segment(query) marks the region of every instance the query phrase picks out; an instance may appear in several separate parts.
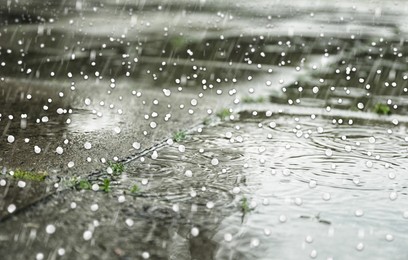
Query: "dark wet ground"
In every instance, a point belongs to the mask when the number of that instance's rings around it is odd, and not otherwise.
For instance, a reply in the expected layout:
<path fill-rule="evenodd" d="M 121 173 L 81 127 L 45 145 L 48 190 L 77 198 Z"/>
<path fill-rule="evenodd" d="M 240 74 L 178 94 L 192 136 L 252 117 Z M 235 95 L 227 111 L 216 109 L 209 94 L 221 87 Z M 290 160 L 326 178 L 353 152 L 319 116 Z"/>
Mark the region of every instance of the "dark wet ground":
<path fill-rule="evenodd" d="M 408 218 L 407 197 L 407 87 L 405 2 L 305 2 L 259 1 L 252 3 L 225 1 L 137 1 L 133 4 L 125 1 L 25 1 L 0 3 L 0 164 L 2 171 L 0 182 L 0 253 L 4 259 L 346 259 L 408 259 L 406 222 Z M 44 182 L 21 180 L 11 176 L 18 170 L 49 173 Z M 114 160 L 124 164 L 124 172 L 116 174 L 108 164 Z M 187 138 L 173 142 L 173 134 L 185 129 Z M 90 182 L 91 190 L 79 188 L 79 181 Z M 109 193 L 104 190 L 105 181 L 109 181 Z"/>

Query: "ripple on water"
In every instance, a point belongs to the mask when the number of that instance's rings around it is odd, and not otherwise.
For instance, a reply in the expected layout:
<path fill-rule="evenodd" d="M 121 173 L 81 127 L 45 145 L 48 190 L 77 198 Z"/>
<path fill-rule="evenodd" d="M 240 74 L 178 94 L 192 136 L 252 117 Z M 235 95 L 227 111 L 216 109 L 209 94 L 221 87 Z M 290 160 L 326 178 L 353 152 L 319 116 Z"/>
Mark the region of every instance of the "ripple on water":
<path fill-rule="evenodd" d="M 224 132 L 231 132 L 229 142 L 223 143 L 225 149 L 241 150 L 244 159 L 240 161 L 245 181 L 240 186 L 243 192 L 255 206 L 242 223 L 240 210 L 223 220 L 215 236 L 221 245 L 218 252 L 219 256 L 229 255 L 262 258 L 259 252 L 277 252 L 279 244 L 292 243 L 297 240 L 300 233 L 314 232 L 320 238 L 331 234 L 340 227 L 348 231 L 338 231 L 337 239 L 348 237 L 347 232 L 355 232 L 356 228 L 369 229 L 384 223 L 384 229 L 393 230 L 393 222 L 402 222 L 402 216 L 395 214 L 395 207 L 390 208 L 390 202 L 397 208 L 402 206 L 401 200 L 393 200 L 393 193 L 406 197 L 405 184 L 408 179 L 401 174 L 407 164 L 406 158 L 400 156 L 398 149 L 405 150 L 405 131 L 390 133 L 383 130 L 386 123 L 367 121 L 363 124 L 357 119 L 353 125 L 335 125 L 329 117 L 318 117 L 314 120 L 309 116 L 302 116 L 279 114 L 266 119 L 256 117 L 242 117 L 238 122 L 226 122 L 214 128 L 204 130 L 205 136 L 217 136 Z M 243 136 L 243 142 L 230 142 L 237 136 Z M 366 238 L 372 241 L 380 236 L 374 233 Z M 317 242 L 327 252 L 327 243 Z M 359 210 L 365 213 L 359 218 Z M 345 245 L 341 250 L 347 250 Z M 302 135 L 297 134 L 302 130 Z M 350 244 L 350 248 L 356 247 Z"/>
<path fill-rule="evenodd" d="M 221 209 L 230 207 L 234 199 L 232 189 L 238 185 L 240 181 L 238 177 L 241 170 L 242 153 L 238 150 L 226 149 L 221 145 L 216 137 L 210 138 L 202 138 L 203 142 L 189 141 L 182 142 L 186 148 L 184 152 L 180 152 L 178 148 L 179 144 L 175 143 L 173 145 L 164 147 L 157 151 L 159 155 L 157 159 L 152 159 L 148 156 L 144 158 L 144 163 L 132 162 L 127 169 L 129 180 L 140 182 L 144 179 L 149 179 L 148 185 L 143 190 L 143 196 L 150 196 L 165 201 L 170 205 L 177 203 L 181 203 L 176 209 L 183 210 L 187 212 L 191 210 L 191 205 L 196 205 L 194 210 L 203 214 L 207 211 L 217 208 Z M 210 162 L 214 158 L 219 158 L 219 164 L 214 165 Z"/>

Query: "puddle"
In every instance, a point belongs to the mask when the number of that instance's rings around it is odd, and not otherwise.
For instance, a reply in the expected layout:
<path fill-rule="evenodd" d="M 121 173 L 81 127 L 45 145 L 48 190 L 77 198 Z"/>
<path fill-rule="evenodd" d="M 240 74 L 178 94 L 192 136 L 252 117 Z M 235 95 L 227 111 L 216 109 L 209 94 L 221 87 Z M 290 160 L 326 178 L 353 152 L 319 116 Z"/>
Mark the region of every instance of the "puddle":
<path fill-rule="evenodd" d="M 367 257 L 387 258 L 391 252 L 398 254 L 400 243 L 406 239 L 405 232 L 398 228 L 405 223 L 404 214 L 404 199 L 407 195 L 407 181 L 405 173 L 406 158 L 399 153 L 405 150 L 405 133 L 389 133 L 379 126 L 366 127 L 371 123 L 366 121 L 362 124 L 344 125 L 333 125 L 328 117 L 318 117 L 313 120 L 309 116 L 283 115 L 273 115 L 267 119 L 248 119 L 234 124 L 228 123 L 222 128 L 208 129 L 214 134 L 230 132 L 233 140 L 242 135 L 244 142 L 232 142 L 227 147 L 243 150 L 247 168 L 244 167 L 245 185 L 243 190 L 257 206 L 244 225 L 239 224 L 237 213 L 223 221 L 216 236 L 222 243 L 217 256 L 221 258 L 231 257 L 231 247 L 250 258 L 267 259 L 263 256 L 272 254 L 284 257 L 290 252 L 292 258 L 305 258 L 316 253 L 324 259 L 331 257 L 335 259 L 346 255 L 352 258 Z M 226 234 L 231 234 L 234 238 L 229 244 L 222 240 Z M 366 249 L 362 252 L 355 249 L 358 243 L 363 243 Z M 391 234 L 395 241 L 387 242 L 387 234 Z M 375 248 L 379 243 L 383 244 L 381 251 Z"/>

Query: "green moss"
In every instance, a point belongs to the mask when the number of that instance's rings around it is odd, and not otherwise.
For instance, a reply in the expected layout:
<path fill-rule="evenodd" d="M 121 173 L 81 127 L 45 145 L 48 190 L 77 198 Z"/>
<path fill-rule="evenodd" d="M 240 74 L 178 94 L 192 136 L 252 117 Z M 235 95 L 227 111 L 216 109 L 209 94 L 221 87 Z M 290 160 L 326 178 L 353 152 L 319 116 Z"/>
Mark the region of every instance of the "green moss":
<path fill-rule="evenodd" d="M 175 132 L 173 135 L 173 139 L 175 142 L 179 142 L 185 140 L 187 136 L 187 133 L 184 131 L 177 131 L 179 132 Z"/>
<path fill-rule="evenodd" d="M 113 171 L 114 174 L 121 174 L 124 170 L 124 165 L 123 163 L 115 162 L 109 162 L 109 166 Z"/>
<path fill-rule="evenodd" d="M 105 179 L 104 178 L 103 183 L 100 189 L 104 191 L 105 192 L 109 192 L 111 191 L 110 186 L 110 179 Z"/>
<path fill-rule="evenodd" d="M 39 181 L 44 181 L 48 174 L 44 172 L 32 172 L 20 170 L 18 169 L 19 170 L 15 170 L 13 175 L 12 176 L 16 179 L 20 180 Z"/>
<path fill-rule="evenodd" d="M 247 97 L 243 97 L 241 101 L 244 103 L 261 103 L 265 102 L 265 98 L 263 97 L 254 98 L 249 96 L 245 96 Z"/>
<path fill-rule="evenodd" d="M 374 106 L 373 111 L 376 113 L 380 115 L 389 115 L 391 114 L 391 110 L 389 106 L 386 104 L 380 103 L 378 103 Z"/>
<path fill-rule="evenodd" d="M 224 120 L 232 114 L 230 110 L 231 109 L 225 108 L 223 109 L 222 109 L 215 114 L 219 117 L 220 117 L 221 120 Z"/>

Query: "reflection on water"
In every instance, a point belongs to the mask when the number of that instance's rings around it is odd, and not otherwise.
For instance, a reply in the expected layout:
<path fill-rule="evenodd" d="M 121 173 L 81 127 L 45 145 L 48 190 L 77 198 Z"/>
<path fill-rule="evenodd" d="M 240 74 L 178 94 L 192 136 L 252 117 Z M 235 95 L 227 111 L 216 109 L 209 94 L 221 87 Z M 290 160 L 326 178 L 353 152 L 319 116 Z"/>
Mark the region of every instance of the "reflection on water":
<path fill-rule="evenodd" d="M 346 255 L 350 258 L 387 258 L 392 254 L 396 254 L 400 260 L 407 256 L 400 248 L 407 238 L 403 226 L 405 222 L 404 215 L 405 206 L 403 201 L 407 194 L 406 177 L 403 173 L 406 167 L 407 159 L 400 156 L 399 152 L 405 150 L 405 133 L 388 133 L 378 126 L 368 129 L 364 126 L 371 123 L 347 125 L 332 125 L 329 118 L 319 116 L 315 119 L 304 116 L 275 115 L 269 118 L 250 119 L 234 124 L 226 124 L 221 129 L 207 130 L 215 134 L 231 132 L 233 141 L 237 136 L 243 135 L 244 142 L 231 142 L 228 147 L 244 150 L 247 166 L 244 171 L 247 180 L 244 191 L 257 205 L 253 214 L 249 216 L 245 225 L 240 225 L 237 217 L 230 217 L 223 221 L 217 236 L 220 240 L 228 233 L 233 235 L 234 239 L 229 243 L 223 241 L 218 256 L 222 258 L 230 256 L 230 247 L 245 252 L 247 258 L 269 259 L 265 255 L 288 255 L 292 258 L 305 258 L 309 253 L 312 257 L 317 252 L 322 259 L 331 258 L 341 258 Z M 366 248 L 361 252 L 355 249 L 362 242 Z M 239 124 L 239 131 L 234 127 Z"/>
<path fill-rule="evenodd" d="M 20 253 L 22 258 L 51 259 L 62 257 L 69 259 L 133 259 L 137 258 L 206 259 L 406 259 L 407 221 L 407 148 L 406 125 L 407 121 L 406 18 L 403 2 L 382 3 L 371 1 L 333 3 L 324 1 L 287 3 L 282 1 L 144 1 L 59 1 L 22 0 L 0 2 L 0 166 L 31 168 L 47 165 L 59 178 L 54 187 L 64 191 L 15 216 L 5 210 L 8 204 L 1 202 L 2 216 L 10 216 L 3 224 L 0 240 L 7 245 L 9 255 Z M 184 142 L 164 142 L 153 151 L 127 160 L 125 173 L 112 179 L 112 193 L 64 190 L 68 159 L 79 154 L 86 139 L 98 148 L 80 159 L 106 168 L 101 159 L 114 157 L 121 145 L 128 156 L 134 140 L 129 143 L 129 136 L 148 136 L 153 127 L 149 119 L 157 117 L 167 122 L 174 111 L 191 109 L 175 93 L 188 96 L 188 103 L 215 114 L 213 105 L 198 102 L 204 95 L 211 96 L 235 112 L 228 120 L 194 130 Z M 46 184 L 29 184 L 25 190 L 1 179 L 2 199 L 25 207 L 39 200 L 50 191 Z M 90 176 L 79 168 L 76 174 L 100 184 L 109 176 L 104 169 Z M 40 143 L 43 158 L 27 166 L 21 155 L 32 155 Z M 64 158 L 52 163 L 59 145 L 64 147 Z M 170 101 L 160 107 L 155 97 L 164 94 Z M 135 134 L 120 138 L 121 131 Z M 180 117 L 175 111 L 173 121 L 177 123 Z M 49 227 L 50 223 L 59 231 L 55 233 Z M 129 192 L 136 184 L 138 192 Z M 97 145 L 107 142 L 103 149 Z"/>

